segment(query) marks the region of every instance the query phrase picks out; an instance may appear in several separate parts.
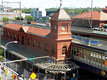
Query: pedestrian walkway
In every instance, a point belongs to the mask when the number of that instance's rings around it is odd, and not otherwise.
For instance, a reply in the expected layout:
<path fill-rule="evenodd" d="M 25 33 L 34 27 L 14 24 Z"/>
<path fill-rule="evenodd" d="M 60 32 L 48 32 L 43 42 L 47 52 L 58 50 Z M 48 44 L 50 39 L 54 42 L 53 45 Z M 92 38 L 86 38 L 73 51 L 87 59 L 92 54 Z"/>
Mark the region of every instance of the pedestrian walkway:
<path fill-rule="evenodd" d="M 0 66 L 1 68 L 0 67 L 1 77 L 2 79 L 0 80 L 6 80 L 7 77 L 7 80 L 12 80 L 12 76 L 11 78 L 13 72 L 9 70 L 11 69 L 8 69 L 10 68 L 4 67 L 4 70 L 1 69 L 4 65 L 3 64 Z M 4 71 L 7 70 L 6 72 Z M 5 73 L 6 73 L 6 74 L 5 75 Z"/>
<path fill-rule="evenodd" d="M 5 68 L 4 64 L 1 63 L 1 65 L 0 65 L 0 72 L 1 73 L 0 76 L 2 79 L 0 79 L 0 80 L 6 80 L 7 77 L 7 80 L 12 80 L 16 77 L 18 78 L 18 80 L 23 80 L 23 78 L 20 77 L 20 79 L 19 79 L 19 76 L 18 76 L 19 74 L 17 73 L 8 67 L 6 66 Z M 24 80 L 27 80 L 27 79 L 24 79 Z M 7 71 L 5 72 L 5 70 Z M 3 68 L 4 67 L 4 68 Z M 6 73 L 6 74 L 5 74 Z"/>

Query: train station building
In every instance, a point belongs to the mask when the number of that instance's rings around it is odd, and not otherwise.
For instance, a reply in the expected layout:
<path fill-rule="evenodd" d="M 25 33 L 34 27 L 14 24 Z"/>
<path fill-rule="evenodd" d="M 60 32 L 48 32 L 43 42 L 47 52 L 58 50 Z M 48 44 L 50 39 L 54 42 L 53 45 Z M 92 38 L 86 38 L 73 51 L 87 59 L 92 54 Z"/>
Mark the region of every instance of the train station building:
<path fill-rule="evenodd" d="M 24 67 L 27 69 L 31 68 L 32 66 L 29 66 L 29 64 L 33 64 L 33 70 L 40 72 L 39 71 L 52 73 L 57 74 L 61 74 L 63 73 L 65 77 L 66 75 L 66 73 L 69 72 L 76 70 L 80 67 L 78 66 L 70 60 L 71 58 L 71 44 L 72 38 L 71 29 L 71 25 L 72 21 L 69 15 L 62 9 L 58 9 L 54 15 L 52 16 L 50 21 L 51 25 L 51 29 L 49 28 L 46 29 L 43 25 L 41 29 L 39 25 L 39 27 L 34 24 L 33 23 L 33 27 L 29 25 L 25 25 L 10 23 L 6 24 L 3 28 L 2 43 L 2 45 L 5 45 L 7 42 L 12 41 L 18 41 L 18 44 L 10 44 L 10 46 L 8 46 L 7 53 L 7 57 L 11 59 L 11 56 L 14 60 L 15 59 L 29 58 L 34 57 L 49 56 L 49 58 L 44 58 L 33 61 L 28 62 L 30 63 L 24 62 L 17 63 L 24 68 Z M 18 67 L 14 69 L 19 70 L 21 71 L 23 69 L 17 69 L 19 67 L 15 66 Z"/>

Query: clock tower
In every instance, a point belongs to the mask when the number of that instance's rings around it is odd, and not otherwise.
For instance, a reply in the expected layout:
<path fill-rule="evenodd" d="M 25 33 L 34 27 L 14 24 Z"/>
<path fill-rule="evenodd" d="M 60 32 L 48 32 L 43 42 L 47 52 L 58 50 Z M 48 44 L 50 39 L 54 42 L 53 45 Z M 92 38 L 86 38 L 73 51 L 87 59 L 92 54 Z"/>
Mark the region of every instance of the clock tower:
<path fill-rule="evenodd" d="M 51 22 L 50 20 L 51 24 L 51 36 L 52 38 L 60 40 L 61 39 L 71 39 L 71 19 L 69 15 L 63 10 L 65 9 L 59 9 L 51 18 Z"/>
<path fill-rule="evenodd" d="M 54 39 L 56 42 L 56 56 L 58 60 L 63 60 L 69 57 L 70 53 L 71 48 L 70 50 L 71 39 L 72 41 L 71 32 L 71 17 L 66 13 L 64 9 L 58 9 L 54 15 L 52 16 L 50 21 L 51 23 L 51 29 L 50 38 Z"/>

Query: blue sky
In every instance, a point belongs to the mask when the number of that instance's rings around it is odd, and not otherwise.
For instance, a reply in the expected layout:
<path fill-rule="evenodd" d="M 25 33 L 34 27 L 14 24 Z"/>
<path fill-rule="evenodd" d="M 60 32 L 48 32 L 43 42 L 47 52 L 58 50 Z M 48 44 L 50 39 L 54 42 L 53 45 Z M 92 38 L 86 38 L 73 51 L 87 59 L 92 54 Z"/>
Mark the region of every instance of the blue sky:
<path fill-rule="evenodd" d="M 22 7 L 31 8 L 38 8 L 36 7 L 43 8 L 53 8 L 51 7 L 58 8 L 59 6 L 60 0 L 4 0 L 2 1 L 6 1 L 13 2 L 11 1 L 16 2 L 17 2 L 21 1 L 22 3 Z M 62 4 L 63 4 L 62 7 L 76 8 L 79 7 L 90 7 L 91 5 L 91 0 L 61 0 L 63 1 Z M 102 7 L 102 8 L 106 6 L 107 6 L 107 0 L 93 0 L 93 7 Z M 18 4 L 7 4 L 9 5 L 5 4 L 4 3 L 5 6 L 18 7 L 19 7 Z"/>

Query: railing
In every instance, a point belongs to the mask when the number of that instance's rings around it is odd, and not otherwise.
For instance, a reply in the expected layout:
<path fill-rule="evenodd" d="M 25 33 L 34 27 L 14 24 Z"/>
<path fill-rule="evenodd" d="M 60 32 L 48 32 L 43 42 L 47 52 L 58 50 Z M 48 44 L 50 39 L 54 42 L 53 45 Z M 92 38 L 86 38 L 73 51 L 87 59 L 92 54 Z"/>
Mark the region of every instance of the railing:
<path fill-rule="evenodd" d="M 80 44 L 83 44 L 88 46 L 92 45 L 96 46 L 100 46 L 101 44 L 102 43 L 98 40 L 91 38 L 80 36 L 72 35 L 73 40 L 72 41 L 72 42 Z"/>
<path fill-rule="evenodd" d="M 75 56 L 73 56 L 73 59 L 79 61 L 83 63 L 88 64 L 97 68 L 102 69 L 107 71 L 107 66 L 104 64 L 103 64 L 96 62 L 83 58 Z"/>

